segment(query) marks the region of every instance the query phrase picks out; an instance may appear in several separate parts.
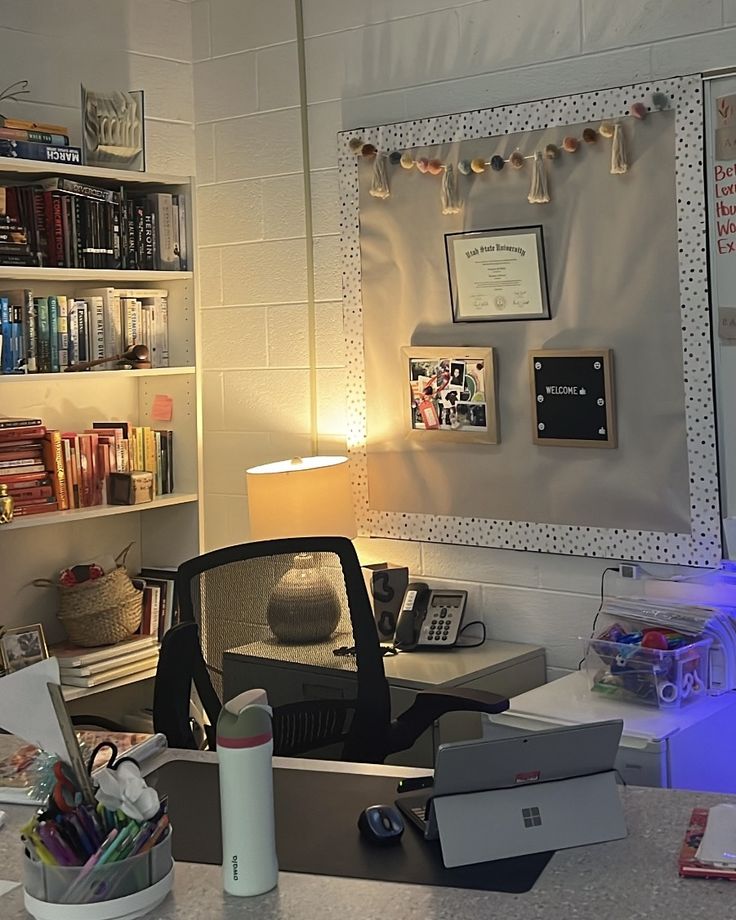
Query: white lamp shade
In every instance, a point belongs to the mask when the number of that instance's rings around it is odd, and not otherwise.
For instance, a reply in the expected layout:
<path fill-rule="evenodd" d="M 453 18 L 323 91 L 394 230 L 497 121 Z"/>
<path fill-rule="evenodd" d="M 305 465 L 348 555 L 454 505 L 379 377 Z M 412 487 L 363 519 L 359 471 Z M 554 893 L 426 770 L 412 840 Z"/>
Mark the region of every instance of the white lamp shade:
<path fill-rule="evenodd" d="M 257 466 L 246 471 L 250 529 L 251 540 L 259 540 L 301 536 L 336 536 L 355 537 L 357 532 L 353 508 L 348 458 L 335 456 L 299 458 Z"/>

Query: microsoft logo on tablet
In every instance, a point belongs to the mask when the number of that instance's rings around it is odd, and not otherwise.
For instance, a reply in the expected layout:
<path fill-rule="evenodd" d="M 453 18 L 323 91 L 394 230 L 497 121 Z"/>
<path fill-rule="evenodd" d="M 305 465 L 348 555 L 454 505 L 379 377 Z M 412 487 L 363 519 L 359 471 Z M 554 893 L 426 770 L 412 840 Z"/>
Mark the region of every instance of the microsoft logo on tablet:
<path fill-rule="evenodd" d="M 522 808 L 522 815 L 524 826 L 525 828 L 538 827 L 542 825 L 541 813 L 539 807 Z"/>

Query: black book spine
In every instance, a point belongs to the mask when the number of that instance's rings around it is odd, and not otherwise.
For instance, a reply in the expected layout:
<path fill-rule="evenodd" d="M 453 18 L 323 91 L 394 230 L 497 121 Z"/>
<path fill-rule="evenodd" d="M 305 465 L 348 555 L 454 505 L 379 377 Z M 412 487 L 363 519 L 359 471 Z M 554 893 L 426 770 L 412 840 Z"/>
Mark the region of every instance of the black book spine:
<path fill-rule="evenodd" d="M 144 255 L 145 253 L 145 216 L 144 209 L 141 203 L 136 203 L 135 208 L 136 244 L 136 268 L 142 269 L 146 268 Z"/>

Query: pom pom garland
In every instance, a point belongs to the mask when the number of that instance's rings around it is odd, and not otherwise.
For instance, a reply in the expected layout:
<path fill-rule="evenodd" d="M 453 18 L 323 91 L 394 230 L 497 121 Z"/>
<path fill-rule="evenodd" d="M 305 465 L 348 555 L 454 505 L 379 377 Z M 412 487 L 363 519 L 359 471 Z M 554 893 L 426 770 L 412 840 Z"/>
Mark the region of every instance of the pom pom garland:
<path fill-rule="evenodd" d="M 647 117 L 648 113 L 647 107 L 641 102 L 635 102 L 630 108 L 630 114 L 634 117 L 638 119 L 643 120 Z"/>
<path fill-rule="evenodd" d="M 530 203 L 545 203 L 550 201 L 547 171 L 544 161 L 558 159 L 561 148 L 570 154 L 578 151 L 582 142 L 588 145 L 595 144 L 600 137 L 612 140 L 610 172 L 615 175 L 627 173 L 629 165 L 625 132 L 622 122 L 603 120 L 597 128 L 585 127 L 579 137 L 566 135 L 559 146 L 551 142 L 526 157 L 518 148 L 507 159 L 496 153 L 488 160 L 480 156 L 470 159 L 461 159 L 456 165 L 445 163 L 438 157 L 430 158 L 426 156 L 415 158 L 409 150 L 380 151 L 374 144 L 365 142 L 361 137 L 352 137 L 348 143 L 350 151 L 357 156 L 374 159 L 370 193 L 373 198 L 385 199 L 390 197 L 388 164 L 410 170 L 415 167 L 420 173 L 435 176 L 442 175 L 441 201 L 443 214 L 458 214 L 462 209 L 463 205 L 458 189 L 457 173 L 463 176 L 481 175 L 490 168 L 496 172 L 503 171 L 507 162 L 516 170 L 522 170 L 526 159 L 533 160 L 530 186 L 527 198 Z M 644 120 L 650 110 L 644 102 L 633 102 L 628 112 L 633 119 Z M 652 107 L 661 111 L 671 105 L 666 93 L 654 92 L 651 98 Z"/>
<path fill-rule="evenodd" d="M 524 165 L 525 159 L 523 155 L 518 151 L 514 151 L 509 158 L 509 162 L 512 167 L 516 169 L 521 169 Z"/>
<path fill-rule="evenodd" d="M 661 111 L 667 109 L 669 106 L 669 97 L 664 92 L 656 92 L 652 94 L 652 103 L 656 109 Z"/>

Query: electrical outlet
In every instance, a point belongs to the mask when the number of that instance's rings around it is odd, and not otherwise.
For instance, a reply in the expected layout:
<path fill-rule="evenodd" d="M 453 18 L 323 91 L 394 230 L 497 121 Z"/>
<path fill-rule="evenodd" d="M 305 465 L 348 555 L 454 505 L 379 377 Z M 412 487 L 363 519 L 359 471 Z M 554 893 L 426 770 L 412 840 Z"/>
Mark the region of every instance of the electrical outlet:
<path fill-rule="evenodd" d="M 636 579 L 640 578 L 642 573 L 640 566 L 634 563 L 622 563 L 620 566 L 620 574 L 622 578 L 632 579 Z"/>

